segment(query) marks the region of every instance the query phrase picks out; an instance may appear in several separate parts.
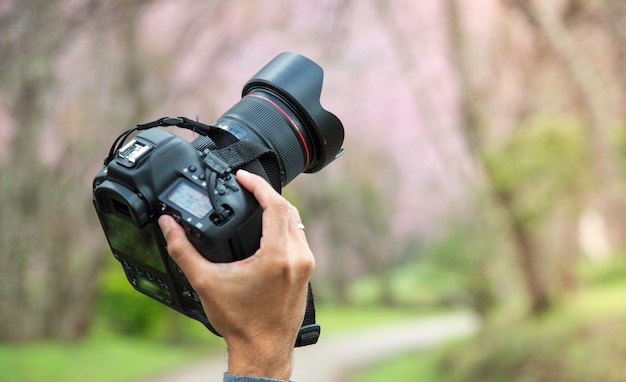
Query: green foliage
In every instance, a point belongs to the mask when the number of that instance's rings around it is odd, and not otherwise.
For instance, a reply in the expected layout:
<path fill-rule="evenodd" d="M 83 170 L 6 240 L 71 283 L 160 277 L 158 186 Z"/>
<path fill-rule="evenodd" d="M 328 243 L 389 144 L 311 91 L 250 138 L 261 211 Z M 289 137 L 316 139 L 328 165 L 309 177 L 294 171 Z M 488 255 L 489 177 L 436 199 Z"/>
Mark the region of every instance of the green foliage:
<path fill-rule="evenodd" d="M 619 157 L 619 160 L 621 164 L 622 176 L 626 176 L 626 125 L 623 121 L 610 131 L 612 132 L 611 137 L 612 144 L 613 144 Z"/>
<path fill-rule="evenodd" d="M 539 115 L 527 120 L 502 144 L 489 150 L 485 155 L 485 162 L 496 194 L 508 198 L 512 202 L 517 219 L 527 225 L 534 226 L 541 223 L 557 203 L 567 200 L 569 196 L 578 192 L 584 185 L 588 172 L 588 158 L 582 123 L 578 120 L 567 116 Z"/>
<path fill-rule="evenodd" d="M 447 305 L 444 297 L 448 291 L 455 289 L 456 281 L 444 270 L 436 267 L 430 262 L 414 261 L 397 268 L 391 274 L 389 287 L 394 295 L 395 306 L 426 310 L 436 308 L 440 309 L 443 305 Z M 376 276 L 361 277 L 350 284 L 349 291 L 350 300 L 357 306 L 374 306 L 380 302 L 382 292 L 381 284 Z"/>
<path fill-rule="evenodd" d="M 484 315 L 495 302 L 494 283 L 498 283 L 498 276 L 506 277 L 506 281 L 510 284 L 515 283 L 515 269 L 507 262 L 512 258 L 504 255 L 504 245 L 500 240 L 496 240 L 494 231 L 488 231 L 484 226 L 478 227 L 465 226 L 453 229 L 439 240 L 413 254 L 410 261 L 406 261 L 391 272 L 388 287 L 393 295 L 397 306 L 412 307 L 425 310 L 459 308 L 469 308 Z M 371 306 L 381 302 L 382 287 L 377 275 L 358 278 L 353 281 L 348 288 L 349 300 L 357 306 Z"/>
<path fill-rule="evenodd" d="M 459 306 L 467 307 L 482 315 L 486 314 L 494 305 L 499 297 L 495 285 L 507 287 L 499 289 L 513 290 L 516 282 L 517 271 L 510 263 L 511 257 L 507 255 L 506 243 L 500 238 L 505 237 L 499 228 L 486 221 L 482 224 L 467 224 L 454 227 L 444 236 L 423 254 L 421 264 L 433 268 L 433 272 L 440 273 L 439 288 L 433 290 L 441 301 Z"/>
<path fill-rule="evenodd" d="M 171 342 L 192 342 L 201 341 L 216 344 L 221 341 L 207 330 L 202 324 L 175 311 L 159 303 L 135 290 L 127 280 L 125 275 L 119 264 L 113 257 L 109 260 L 101 278 L 100 293 L 97 306 L 98 321 L 111 330 L 120 334 L 166 341 Z"/>
<path fill-rule="evenodd" d="M 118 262 L 111 256 L 101 278 L 101 288 L 97 310 L 99 314 L 105 317 L 112 329 L 122 334 L 145 335 L 156 332 L 160 324 L 169 309 L 136 291 L 128 281 Z"/>
<path fill-rule="evenodd" d="M 623 360 L 626 355 L 626 312 L 599 316 L 595 314 L 589 315 L 588 308 L 579 312 L 571 307 L 558 309 L 545 316 L 525 321 L 503 323 L 491 327 L 473 343 L 460 347 L 443 360 L 441 368 L 450 371 L 449 381 L 479 380 L 488 381 L 621 381 L 626 377 L 626 372 L 623 368 Z"/>
<path fill-rule="evenodd" d="M 299 184 L 298 193 L 302 199 L 290 199 L 300 208 L 302 218 L 310 228 L 308 238 L 314 250 L 319 244 L 322 253 L 315 282 L 317 295 L 323 299 L 348 304 L 354 303 L 349 295 L 348 289 L 353 280 L 366 275 L 373 276 L 380 285 L 376 287 L 379 302 L 389 305 L 394 305 L 394 296 L 389 290 L 390 274 L 407 251 L 408 240 L 399 240 L 390 233 L 392 208 L 388 208 L 383 193 L 379 189 L 381 180 L 375 174 L 384 162 L 376 161 L 374 155 L 364 155 L 361 171 L 357 169 L 348 177 L 329 177 L 312 180 L 304 179 Z M 385 167 L 387 176 L 390 171 Z"/>
<path fill-rule="evenodd" d="M 415 353 L 382 363 L 369 370 L 364 370 L 354 377 L 353 382 L 363 382 L 379 380 L 403 380 L 452 382 L 463 381 L 509 381 L 516 382 L 549 381 L 563 382 L 622 381 L 626 379 L 626 369 L 623 365 L 623 360 L 626 356 L 626 302 L 623 297 L 626 293 L 626 277 L 619 282 L 615 279 L 592 286 L 543 315 L 530 319 L 504 311 L 492 317 L 476 338 L 456 343 L 428 353 Z M 594 273 L 603 274 L 609 269 L 590 270 L 588 280 L 596 280 Z"/>
<path fill-rule="evenodd" d="M 600 286 L 606 286 L 610 287 L 613 284 L 619 284 L 626 280 L 626 255 L 622 252 L 618 252 L 608 258 L 600 260 L 589 260 L 581 261 L 580 268 L 580 272 L 584 286 L 592 286 L 596 288 Z"/>

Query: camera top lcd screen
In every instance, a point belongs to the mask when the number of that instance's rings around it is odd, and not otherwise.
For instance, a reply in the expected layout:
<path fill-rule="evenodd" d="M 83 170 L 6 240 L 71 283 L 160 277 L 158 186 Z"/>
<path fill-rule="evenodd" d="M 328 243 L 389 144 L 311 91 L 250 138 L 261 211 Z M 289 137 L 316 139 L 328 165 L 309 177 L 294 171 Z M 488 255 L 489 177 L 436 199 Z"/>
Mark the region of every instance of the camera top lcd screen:
<path fill-rule="evenodd" d="M 211 211 L 212 205 L 206 192 L 202 192 L 195 187 L 182 180 L 168 196 L 169 200 L 197 218 L 200 219 L 207 215 Z"/>

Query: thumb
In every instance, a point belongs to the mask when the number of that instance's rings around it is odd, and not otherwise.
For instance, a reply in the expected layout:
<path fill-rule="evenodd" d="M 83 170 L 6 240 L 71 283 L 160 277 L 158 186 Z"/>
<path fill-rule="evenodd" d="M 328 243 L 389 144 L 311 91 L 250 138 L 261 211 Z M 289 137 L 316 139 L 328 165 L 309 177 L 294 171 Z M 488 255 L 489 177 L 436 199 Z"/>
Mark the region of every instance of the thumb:
<path fill-rule="evenodd" d="M 159 225 L 167 243 L 167 249 L 170 256 L 184 272 L 188 279 L 192 283 L 206 265 L 211 263 L 206 260 L 193 246 L 189 241 L 183 228 L 169 215 L 162 215 L 158 220 Z"/>

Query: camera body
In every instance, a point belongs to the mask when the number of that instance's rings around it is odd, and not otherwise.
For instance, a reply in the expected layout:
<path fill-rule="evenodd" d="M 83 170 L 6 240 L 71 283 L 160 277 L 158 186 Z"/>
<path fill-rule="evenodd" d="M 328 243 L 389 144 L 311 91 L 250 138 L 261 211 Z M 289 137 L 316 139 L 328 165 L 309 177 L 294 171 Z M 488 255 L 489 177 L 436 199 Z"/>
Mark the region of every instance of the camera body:
<path fill-rule="evenodd" d="M 343 126 L 337 117 L 322 108 L 319 102 L 322 82 L 322 69 L 309 59 L 294 53 L 283 53 L 274 59 L 245 84 L 241 100 L 210 126 L 181 117 L 161 119 L 127 130 L 114 142 L 101 170 L 95 176 L 93 184 L 93 203 L 113 254 L 120 263 L 130 284 L 141 293 L 202 323 L 215 334 L 219 335 L 207 318 L 199 297 L 181 270 L 168 254 L 166 242 L 158 225 L 158 218 L 163 214 L 171 215 L 186 231 L 188 239 L 203 256 L 213 262 L 233 262 L 252 256 L 259 248 L 262 231 L 262 209 L 252 194 L 239 185 L 234 174 L 237 169 L 242 168 L 262 176 L 278 191 L 302 172 L 316 172 L 342 154 Z M 321 329 L 316 323 L 312 292 L 310 287 L 304 320 L 295 347 L 316 343 Z M 176 126 L 192 130 L 200 135 L 192 143 L 158 127 Z M 126 144 L 126 139 L 139 130 L 137 135 Z"/>
<path fill-rule="evenodd" d="M 169 214 L 185 228 L 189 239 L 199 252 L 213 262 L 230 262 L 248 257 L 258 249 L 261 232 L 261 208 L 251 194 L 236 183 L 234 175 L 229 173 L 210 184 L 205 172 L 205 167 L 197 150 L 192 144 L 173 134 L 159 129 L 150 129 L 141 133 L 118 152 L 114 160 L 99 172 L 94 180 L 94 202 L 102 225 L 114 255 L 121 263 L 129 282 L 139 291 L 180 312 L 209 325 L 198 297 L 180 269 L 167 254 L 166 244 L 157 223 L 160 214 Z M 216 195 L 216 200 L 227 212 L 225 217 L 218 217 L 209 197 L 210 192 Z"/>

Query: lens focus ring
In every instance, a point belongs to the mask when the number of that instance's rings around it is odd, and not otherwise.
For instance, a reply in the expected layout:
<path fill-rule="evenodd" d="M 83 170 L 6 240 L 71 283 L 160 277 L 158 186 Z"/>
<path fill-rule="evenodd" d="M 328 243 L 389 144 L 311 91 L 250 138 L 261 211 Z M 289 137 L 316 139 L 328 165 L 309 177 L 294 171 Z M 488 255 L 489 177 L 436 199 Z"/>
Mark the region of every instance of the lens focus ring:
<path fill-rule="evenodd" d="M 251 128 L 267 142 L 275 152 L 281 165 L 281 170 L 285 172 L 283 176 L 283 184 L 288 183 L 305 170 L 307 163 L 306 143 L 297 135 L 298 127 L 293 125 L 293 121 L 280 106 L 272 101 L 261 96 L 249 95 L 243 98 L 220 118 L 232 118 L 244 123 Z"/>

